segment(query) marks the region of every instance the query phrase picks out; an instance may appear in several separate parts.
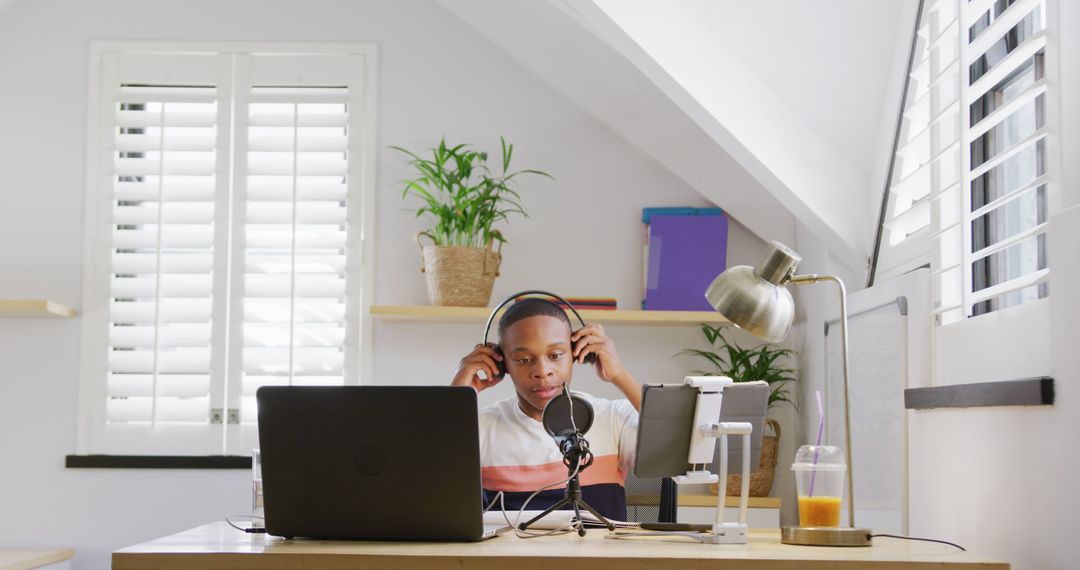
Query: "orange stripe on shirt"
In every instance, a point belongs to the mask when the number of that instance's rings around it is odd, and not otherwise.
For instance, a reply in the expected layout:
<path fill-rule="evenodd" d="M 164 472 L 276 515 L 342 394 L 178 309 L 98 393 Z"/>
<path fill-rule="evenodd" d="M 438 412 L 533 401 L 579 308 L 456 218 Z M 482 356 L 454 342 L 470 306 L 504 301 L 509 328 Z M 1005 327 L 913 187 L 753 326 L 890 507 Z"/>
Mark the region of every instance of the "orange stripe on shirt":
<path fill-rule="evenodd" d="M 554 462 L 539 465 L 523 466 L 494 466 L 482 468 L 482 482 L 483 488 L 494 491 L 521 492 L 534 491 L 549 484 L 565 480 L 568 474 L 566 466 L 561 462 Z M 626 473 L 620 466 L 618 454 L 594 457 L 594 463 L 580 473 L 580 482 L 582 486 L 607 483 L 624 484 Z M 549 488 L 556 489 L 566 487 L 564 484 Z"/>

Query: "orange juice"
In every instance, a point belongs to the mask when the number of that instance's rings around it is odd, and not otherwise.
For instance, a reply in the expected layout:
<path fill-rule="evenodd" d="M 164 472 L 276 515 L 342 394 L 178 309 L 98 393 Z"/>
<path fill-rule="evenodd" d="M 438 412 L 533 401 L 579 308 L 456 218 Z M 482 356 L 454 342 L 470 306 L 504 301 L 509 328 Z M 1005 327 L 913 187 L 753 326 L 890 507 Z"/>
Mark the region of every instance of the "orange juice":
<path fill-rule="evenodd" d="M 837 497 L 819 496 L 812 497 L 804 496 L 798 496 L 798 507 L 801 527 L 839 527 L 841 504 L 841 498 Z"/>

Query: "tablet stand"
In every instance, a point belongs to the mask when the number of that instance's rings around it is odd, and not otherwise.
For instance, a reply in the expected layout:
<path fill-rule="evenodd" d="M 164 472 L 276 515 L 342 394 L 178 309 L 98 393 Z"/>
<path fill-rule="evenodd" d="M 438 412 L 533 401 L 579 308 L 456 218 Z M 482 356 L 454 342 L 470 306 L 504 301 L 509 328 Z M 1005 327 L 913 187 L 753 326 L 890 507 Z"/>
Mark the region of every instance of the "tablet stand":
<path fill-rule="evenodd" d="M 686 377 L 685 382 L 698 390 L 688 462 L 693 466 L 700 464 L 704 467 L 699 470 L 690 469 L 686 474 L 674 477 L 676 484 L 699 483 L 718 483 L 719 490 L 716 517 L 711 533 L 699 535 L 702 542 L 717 544 L 744 544 L 748 542 L 747 525 L 747 516 L 749 489 L 750 439 L 752 424 L 748 422 L 719 422 L 723 389 L 734 382 L 727 377 Z M 741 435 L 743 439 L 742 471 L 739 522 L 725 522 L 726 489 L 728 454 L 728 439 L 729 435 Z M 720 440 L 720 474 L 716 475 L 709 472 L 705 465 L 711 463 L 715 448 L 714 439 Z"/>

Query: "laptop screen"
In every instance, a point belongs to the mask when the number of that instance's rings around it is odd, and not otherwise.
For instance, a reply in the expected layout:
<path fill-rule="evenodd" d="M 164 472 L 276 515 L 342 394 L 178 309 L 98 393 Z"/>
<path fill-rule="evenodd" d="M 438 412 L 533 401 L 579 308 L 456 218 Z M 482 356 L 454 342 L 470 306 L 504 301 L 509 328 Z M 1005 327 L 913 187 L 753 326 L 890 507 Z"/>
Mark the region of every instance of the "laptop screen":
<path fill-rule="evenodd" d="M 295 537 L 421 540 L 476 540 L 482 536 L 481 489 L 476 392 L 468 387 L 416 386 L 267 386 L 257 392 L 266 528 L 271 535 Z"/>

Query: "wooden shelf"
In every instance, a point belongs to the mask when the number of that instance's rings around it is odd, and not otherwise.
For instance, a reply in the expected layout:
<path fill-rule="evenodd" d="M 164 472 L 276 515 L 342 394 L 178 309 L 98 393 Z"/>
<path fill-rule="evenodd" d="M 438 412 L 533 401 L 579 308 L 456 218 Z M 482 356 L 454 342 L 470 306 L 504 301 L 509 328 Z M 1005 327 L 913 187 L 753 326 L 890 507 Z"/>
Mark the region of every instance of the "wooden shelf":
<path fill-rule="evenodd" d="M 49 300 L 0 300 L 0 318 L 70 318 L 76 316 L 76 310 L 59 303 Z"/>
<path fill-rule="evenodd" d="M 718 497 L 714 495 L 679 493 L 678 498 L 678 505 L 685 507 L 716 507 Z M 781 499 L 777 497 L 748 497 L 748 508 L 780 509 Z M 638 506 L 659 505 L 659 496 L 627 496 L 627 504 L 631 506 Z M 737 508 L 739 504 L 739 498 L 735 496 L 726 496 L 725 507 Z"/>
<path fill-rule="evenodd" d="M 726 320 L 717 313 L 706 311 L 654 311 L 632 310 L 580 310 L 582 317 L 587 323 L 649 325 L 692 325 L 700 323 L 727 324 Z M 484 322 L 490 314 L 491 308 L 481 307 L 419 306 L 397 306 L 375 305 L 370 307 L 370 312 L 377 320 L 396 321 L 429 322 Z"/>

